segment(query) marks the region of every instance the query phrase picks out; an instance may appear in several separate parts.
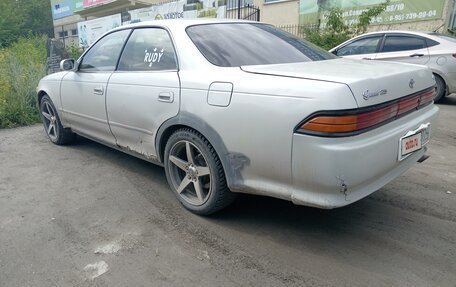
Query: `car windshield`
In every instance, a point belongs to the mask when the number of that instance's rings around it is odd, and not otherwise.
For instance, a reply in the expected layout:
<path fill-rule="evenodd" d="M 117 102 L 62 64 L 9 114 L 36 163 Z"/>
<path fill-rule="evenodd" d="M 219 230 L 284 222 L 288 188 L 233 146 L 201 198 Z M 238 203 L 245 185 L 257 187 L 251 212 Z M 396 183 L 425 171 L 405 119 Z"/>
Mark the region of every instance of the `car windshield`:
<path fill-rule="evenodd" d="M 456 37 L 451 36 L 438 33 L 429 33 L 429 35 L 431 35 L 441 38 L 445 40 L 450 41 L 454 43 L 456 43 Z"/>
<path fill-rule="evenodd" d="M 186 29 L 187 33 L 199 50 L 206 58 L 210 62 L 215 65 L 225 67 L 237 67 L 247 65 L 258 65 L 303 62 L 327 60 L 337 58 L 337 57 L 313 44 L 267 24 L 245 23 L 219 23 L 215 24 L 206 24 L 191 26 Z"/>

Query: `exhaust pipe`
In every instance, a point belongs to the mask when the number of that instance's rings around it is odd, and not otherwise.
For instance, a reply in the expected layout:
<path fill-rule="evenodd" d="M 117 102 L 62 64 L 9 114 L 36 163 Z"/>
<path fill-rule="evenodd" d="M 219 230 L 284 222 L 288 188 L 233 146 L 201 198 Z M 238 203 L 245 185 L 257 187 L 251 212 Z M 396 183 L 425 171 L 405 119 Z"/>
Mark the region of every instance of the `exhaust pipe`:
<path fill-rule="evenodd" d="M 421 163 L 428 159 L 430 156 L 425 154 L 426 155 L 424 155 L 419 159 L 416 161 L 419 163 Z"/>

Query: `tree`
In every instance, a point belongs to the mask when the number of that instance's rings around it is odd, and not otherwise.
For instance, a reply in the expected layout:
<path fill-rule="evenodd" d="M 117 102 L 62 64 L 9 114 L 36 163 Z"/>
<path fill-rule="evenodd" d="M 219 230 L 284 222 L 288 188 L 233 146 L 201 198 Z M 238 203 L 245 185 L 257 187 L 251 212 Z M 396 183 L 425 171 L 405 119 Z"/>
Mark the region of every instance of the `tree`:
<path fill-rule="evenodd" d="M 325 16 L 326 24 L 325 29 L 305 29 L 304 32 L 307 40 L 325 49 L 330 49 L 351 38 L 356 35 L 365 33 L 373 18 L 383 13 L 390 2 L 390 0 L 386 0 L 386 1 L 378 5 L 372 7 L 361 13 L 357 18 L 356 24 L 352 25 L 347 25 L 344 21 L 342 16 L 343 12 L 340 8 L 331 8 Z"/>
<path fill-rule="evenodd" d="M 18 37 L 16 35 L 20 34 L 22 27 L 23 20 L 23 16 L 18 14 L 18 10 L 13 1 L 9 0 L 0 1 L 0 47 L 4 47 L 8 45 Z"/>
<path fill-rule="evenodd" d="M 47 34 L 51 37 L 53 28 L 50 1 L 48 0 L 0 0 L 0 48 L 8 46 L 13 42 L 22 36 L 30 34 Z"/>

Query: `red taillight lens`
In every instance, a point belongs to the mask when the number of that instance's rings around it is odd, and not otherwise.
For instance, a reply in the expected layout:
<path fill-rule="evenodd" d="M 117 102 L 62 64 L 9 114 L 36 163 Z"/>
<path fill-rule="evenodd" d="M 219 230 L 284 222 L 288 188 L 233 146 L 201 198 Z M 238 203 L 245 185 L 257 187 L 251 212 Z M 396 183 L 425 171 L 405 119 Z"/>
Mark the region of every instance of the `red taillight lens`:
<path fill-rule="evenodd" d="M 327 115 L 315 116 L 298 127 L 297 131 L 303 133 L 308 133 L 316 135 L 344 135 L 352 133 L 358 133 L 380 125 L 400 116 L 404 115 L 423 106 L 432 102 L 435 95 L 435 87 L 408 97 L 393 101 L 389 103 L 380 105 L 376 107 L 370 107 L 368 111 L 359 110 L 357 111 L 338 111 L 346 115 Z"/>
<path fill-rule="evenodd" d="M 431 102 L 433 102 L 434 98 L 436 94 L 436 89 L 434 88 L 428 91 L 424 92 L 418 96 L 420 97 L 419 106 L 422 106 L 427 104 Z"/>

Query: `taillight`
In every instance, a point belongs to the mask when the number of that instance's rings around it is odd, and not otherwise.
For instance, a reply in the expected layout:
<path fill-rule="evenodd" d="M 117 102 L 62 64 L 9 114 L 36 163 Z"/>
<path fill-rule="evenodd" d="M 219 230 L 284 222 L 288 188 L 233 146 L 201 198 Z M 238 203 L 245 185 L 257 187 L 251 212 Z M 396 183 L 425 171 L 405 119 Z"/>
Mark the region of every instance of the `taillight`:
<path fill-rule="evenodd" d="M 344 111 L 325 112 L 317 113 L 298 126 L 296 131 L 301 133 L 324 136 L 347 136 L 361 133 L 386 123 L 420 108 L 432 102 L 435 95 L 435 88 L 432 88 L 407 97 L 364 109 Z"/>

